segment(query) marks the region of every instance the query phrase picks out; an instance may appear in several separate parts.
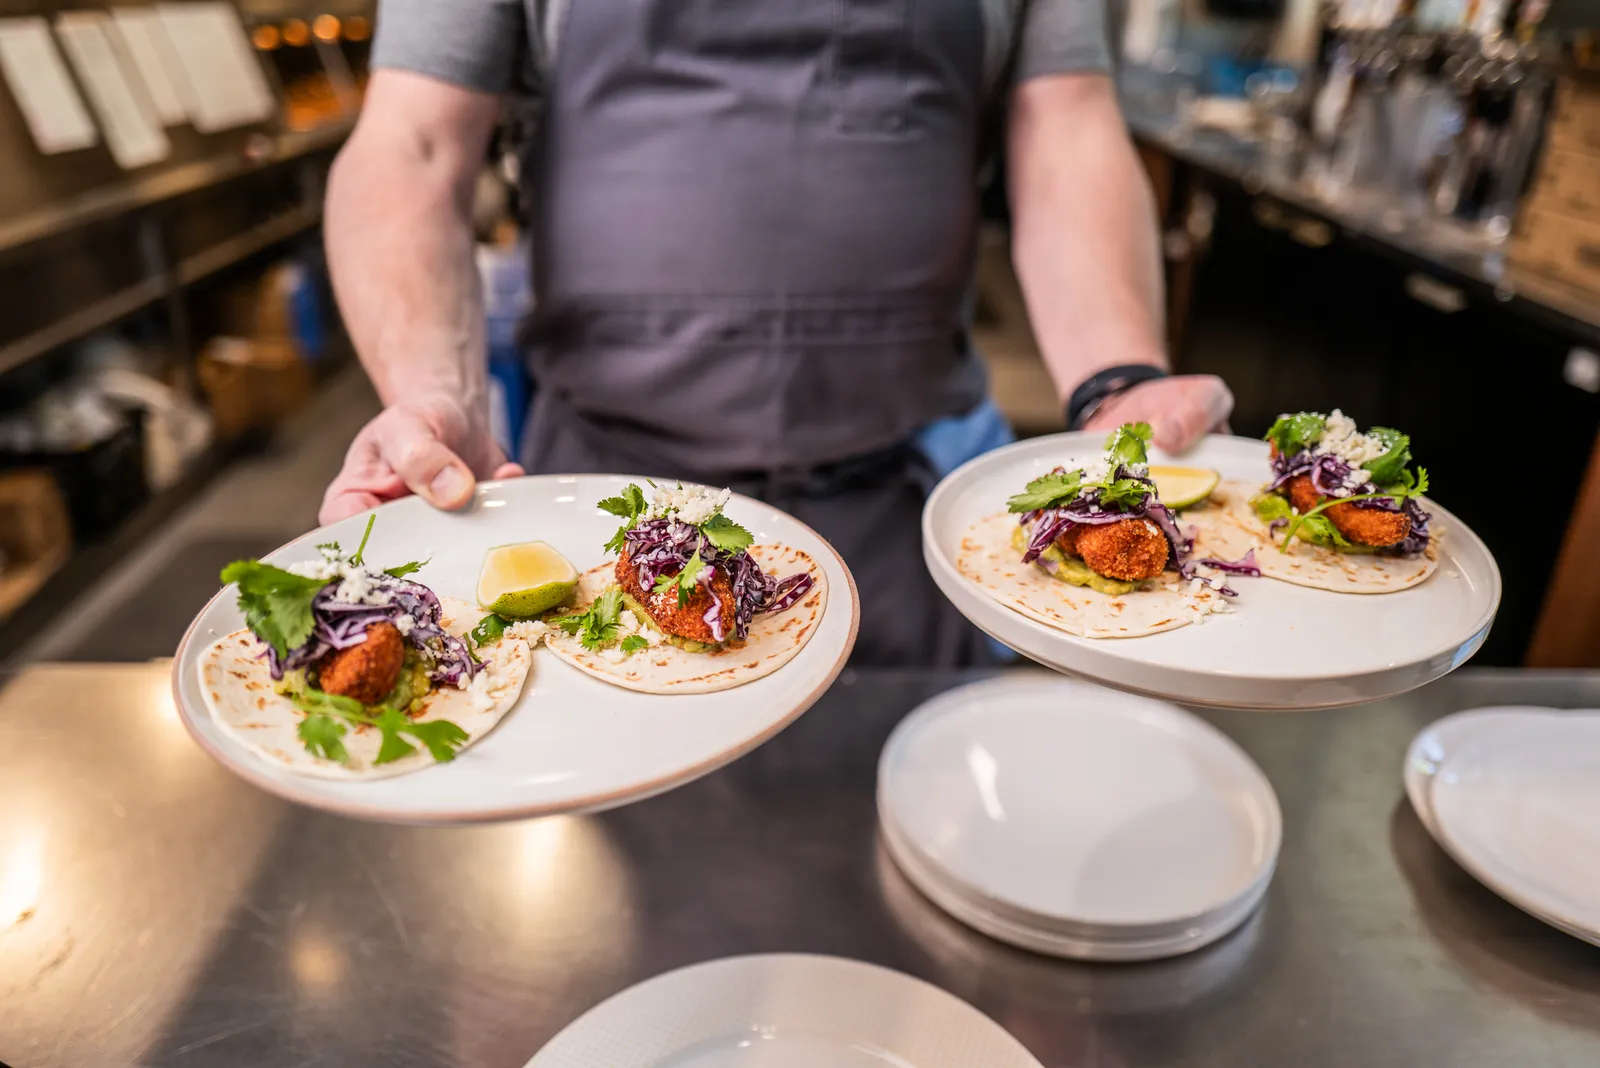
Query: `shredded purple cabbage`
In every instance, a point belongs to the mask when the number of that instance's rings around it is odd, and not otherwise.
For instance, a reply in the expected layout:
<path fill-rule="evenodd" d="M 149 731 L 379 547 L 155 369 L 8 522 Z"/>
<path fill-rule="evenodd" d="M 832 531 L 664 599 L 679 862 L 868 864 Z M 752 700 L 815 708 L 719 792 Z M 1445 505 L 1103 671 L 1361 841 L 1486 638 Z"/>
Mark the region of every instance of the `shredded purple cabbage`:
<path fill-rule="evenodd" d="M 798 573 L 779 580 L 765 573 L 746 551 L 730 552 L 716 548 L 693 526 L 668 516 L 641 521 L 625 535 L 626 551 L 644 589 L 651 590 L 662 575 L 680 573 L 697 550 L 706 566 L 695 580 L 705 588 L 712 602 L 703 617 L 717 643 L 727 639 L 722 621 L 723 604 L 711 584 L 716 569 L 721 569 L 731 582 L 734 598 L 734 636 L 744 639 L 756 614 L 781 612 L 797 603 L 814 585 L 810 574 Z"/>
<path fill-rule="evenodd" d="M 1141 501 L 1128 508 L 1103 508 L 1100 504 L 1100 492 L 1095 489 L 1086 490 L 1065 505 L 1024 513 L 1020 521 L 1028 532 L 1028 542 L 1022 558 L 1024 563 L 1034 563 L 1063 534 L 1077 526 L 1106 524 L 1126 519 L 1147 518 L 1156 524 L 1168 541 L 1172 564 L 1185 579 L 1194 577 L 1194 565 L 1189 559 L 1195 540 L 1179 531 L 1173 512 L 1155 498 L 1155 484 L 1148 478 L 1134 475 L 1125 465 L 1118 465 L 1112 480 L 1133 479 L 1149 486 L 1150 490 Z"/>
<path fill-rule="evenodd" d="M 267 655 L 272 678 L 280 679 L 285 671 L 309 668 L 329 652 L 345 649 L 363 642 L 369 627 L 380 622 L 393 622 L 401 616 L 409 616 L 416 622 L 404 636 L 407 643 L 431 659 L 430 679 L 440 685 L 461 685 L 475 675 L 482 666 L 472 658 L 464 641 L 442 629 L 442 606 L 433 591 L 414 581 L 378 573 L 372 577 L 372 588 L 390 593 L 390 603 L 380 605 L 343 603 L 334 597 L 340 580 L 331 580 L 312 602 L 314 625 L 310 639 L 281 660 L 269 645 Z"/>
<path fill-rule="evenodd" d="M 1352 467 L 1332 454 L 1314 452 L 1308 449 L 1290 455 L 1279 454 L 1271 459 L 1275 478 L 1266 486 L 1266 491 L 1277 491 L 1298 474 L 1308 474 L 1314 487 L 1320 495 L 1331 498 L 1380 493 L 1381 489 L 1369 481 L 1357 484 L 1350 483 Z M 1415 498 L 1406 498 L 1401 504 L 1391 497 L 1374 497 L 1350 503 L 1354 507 L 1366 510 L 1406 513 L 1412 520 L 1411 531 L 1400 543 L 1376 551 L 1389 555 L 1412 555 L 1425 550 L 1431 538 L 1428 527 L 1430 515 L 1421 509 Z M 1275 520 L 1270 526 L 1275 529 L 1286 520 Z"/>
<path fill-rule="evenodd" d="M 1211 557 L 1203 558 L 1195 562 L 1223 572 L 1251 577 L 1260 577 L 1262 572 L 1256 561 L 1255 550 L 1251 549 L 1237 561 L 1227 561 Z"/>

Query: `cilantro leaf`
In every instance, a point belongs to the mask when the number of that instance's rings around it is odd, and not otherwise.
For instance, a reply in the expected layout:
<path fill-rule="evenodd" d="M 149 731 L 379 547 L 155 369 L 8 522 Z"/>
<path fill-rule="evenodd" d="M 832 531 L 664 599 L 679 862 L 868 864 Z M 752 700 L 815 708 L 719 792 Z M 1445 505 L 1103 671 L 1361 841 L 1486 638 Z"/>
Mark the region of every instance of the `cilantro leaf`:
<path fill-rule="evenodd" d="M 1137 479 L 1126 478 L 1107 482 L 1100 487 L 1099 503 L 1103 508 L 1126 511 L 1131 509 L 1142 503 L 1146 497 L 1154 491 L 1149 485 Z"/>
<path fill-rule="evenodd" d="M 400 737 L 400 731 L 405 729 L 409 723 L 404 714 L 394 708 L 385 708 L 376 719 L 375 724 L 381 732 L 381 741 L 379 751 L 374 760 L 375 765 L 386 764 L 403 758 L 416 752 L 416 748 Z"/>
<path fill-rule="evenodd" d="M 414 561 L 386 569 L 385 573 L 395 578 L 400 578 L 419 571 L 431 561 L 430 560 Z"/>
<path fill-rule="evenodd" d="M 1368 432 L 1367 436 L 1377 440 L 1387 447 L 1387 451 L 1379 457 L 1362 465 L 1368 472 L 1373 482 L 1380 486 L 1397 481 L 1412 458 L 1409 446 L 1409 436 L 1391 428 L 1373 427 Z"/>
<path fill-rule="evenodd" d="M 326 714 L 319 713 L 306 716 L 297 726 L 297 733 L 308 752 L 315 756 L 341 763 L 347 763 L 349 756 L 342 740 L 348 730 L 344 724 Z"/>
<path fill-rule="evenodd" d="M 1024 513 L 1054 506 L 1076 497 L 1081 487 L 1083 472 L 1079 470 L 1070 472 L 1052 472 L 1030 481 L 1023 492 L 1008 499 L 1008 510 L 1013 513 Z"/>
<path fill-rule="evenodd" d="M 644 636 L 637 634 L 630 634 L 622 640 L 620 647 L 625 654 L 631 654 L 649 647 L 649 642 Z"/>
<path fill-rule="evenodd" d="M 326 579 L 304 577 L 266 563 L 242 560 L 233 562 L 223 569 L 220 578 L 223 583 L 236 583 L 239 589 L 238 604 L 246 619 L 247 626 L 282 658 L 305 643 L 310 636 L 314 625 L 311 602 L 328 583 Z"/>
<path fill-rule="evenodd" d="M 480 648 L 486 645 L 495 643 L 500 640 L 509 624 L 505 619 L 494 613 L 489 613 L 480 620 L 470 633 L 473 644 Z"/>
<path fill-rule="evenodd" d="M 647 510 L 647 503 L 642 489 L 636 484 L 630 483 L 619 496 L 605 498 L 597 503 L 597 507 L 608 513 L 622 518 L 626 521 L 603 547 L 606 552 L 621 554 L 625 546 L 625 534 L 637 524 L 639 517 Z"/>
<path fill-rule="evenodd" d="M 747 549 L 754 541 L 753 535 L 745 528 L 731 520 L 719 512 L 698 527 L 702 535 L 717 549 L 725 552 L 736 553 Z"/>
<path fill-rule="evenodd" d="M 407 721 L 407 725 L 400 729 L 422 743 L 436 762 L 443 763 L 454 759 L 458 750 L 469 738 L 468 732 L 453 722 L 446 720 Z"/>
<path fill-rule="evenodd" d="M 1281 455 L 1293 455 L 1315 443 L 1320 437 L 1326 424 L 1326 417 L 1319 413 L 1303 412 L 1292 415 L 1281 415 L 1269 429 L 1264 439 L 1274 444 Z"/>
<path fill-rule="evenodd" d="M 622 600 L 622 590 L 613 585 L 598 597 L 586 611 L 557 618 L 552 622 L 568 634 L 578 637 L 583 647 L 595 651 L 614 640 L 618 629 Z"/>
<path fill-rule="evenodd" d="M 664 593 L 675 589 L 679 606 L 683 608 L 687 604 L 694 591 L 700 573 L 707 565 L 696 550 L 679 573 L 674 576 L 661 575 L 657 580 L 652 592 L 658 594 Z"/>
<path fill-rule="evenodd" d="M 373 528 L 376 517 L 375 512 L 370 515 L 361 540 L 355 553 L 349 557 L 349 563 L 354 566 L 360 566 L 364 563 L 363 556 L 364 550 Z"/>
<path fill-rule="evenodd" d="M 1116 464 L 1147 463 L 1146 443 L 1152 439 L 1153 432 L 1149 422 L 1122 424 L 1106 440 L 1107 461 L 1115 468 Z"/>

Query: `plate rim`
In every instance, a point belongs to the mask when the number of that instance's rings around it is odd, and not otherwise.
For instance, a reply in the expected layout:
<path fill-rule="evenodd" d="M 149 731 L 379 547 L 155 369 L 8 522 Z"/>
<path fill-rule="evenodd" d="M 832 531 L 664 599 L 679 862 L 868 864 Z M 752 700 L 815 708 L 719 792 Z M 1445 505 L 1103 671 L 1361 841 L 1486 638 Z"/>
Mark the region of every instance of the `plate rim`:
<path fill-rule="evenodd" d="M 1140 694 L 1132 694 L 1083 680 L 1041 673 L 1027 675 L 999 675 L 943 691 L 918 705 L 896 724 L 879 753 L 875 799 L 880 829 L 895 834 L 919 863 L 939 871 L 944 880 L 970 902 L 1003 916 L 1010 914 L 1019 923 L 1047 923 L 1064 918 L 1034 912 L 1021 905 L 1001 899 L 962 878 L 926 853 L 894 816 L 888 796 L 887 771 L 892 751 L 904 747 L 917 719 L 946 715 L 961 709 L 962 699 L 974 690 L 998 690 L 997 696 L 1007 696 L 1006 691 L 1034 688 L 1103 690 L 1116 699 L 1148 702 L 1184 731 L 1196 732 L 1242 764 L 1267 803 L 1270 818 L 1265 837 L 1268 847 L 1262 863 L 1244 887 L 1231 897 L 1199 912 L 1146 923 L 1119 925 L 1129 927 L 1195 925 L 1224 912 L 1272 881 L 1282 850 L 1284 827 L 1281 802 L 1270 778 L 1248 752 L 1221 729 L 1181 707 Z M 1108 927 L 1118 924 L 1079 918 L 1069 922 Z"/>
<path fill-rule="evenodd" d="M 1526 893 L 1494 875 L 1467 850 L 1439 819 L 1431 794 L 1448 762 L 1447 754 L 1436 770 L 1429 772 L 1415 767 L 1419 790 L 1423 790 L 1427 809 L 1426 817 L 1419 809 L 1419 820 L 1445 853 L 1478 883 L 1520 911 L 1580 941 L 1600 946 L 1600 923 L 1591 926 L 1560 915 L 1554 910 L 1536 903 Z M 1409 779 L 1414 769 L 1412 757 L 1416 747 L 1443 721 L 1492 716 L 1532 720 L 1580 715 L 1600 721 L 1600 708 L 1567 709 L 1550 706 L 1516 705 L 1496 705 L 1462 710 L 1436 720 L 1422 728 L 1407 751 L 1406 775 Z M 1487 735 L 1479 735 L 1468 744 L 1480 744 Z"/>
<path fill-rule="evenodd" d="M 254 757 L 245 763 L 210 742 L 197 727 L 182 695 L 182 676 L 187 653 L 201 620 L 231 587 L 223 586 L 195 614 L 173 654 L 170 689 L 179 717 L 187 733 L 216 763 L 259 789 L 299 805 L 352 818 L 385 823 L 416 826 L 467 825 L 592 812 L 649 799 L 689 783 L 735 761 L 770 741 L 811 708 L 834 684 L 848 662 L 859 635 L 861 611 L 859 592 L 852 572 L 834 545 L 810 526 L 781 508 L 737 493 L 733 499 L 744 499 L 779 512 L 816 538 L 845 574 L 851 615 L 844 648 L 822 681 L 797 702 L 792 712 L 755 735 L 692 766 L 632 788 L 613 790 L 558 804 L 520 805 L 468 813 L 433 810 L 399 813 L 382 806 L 331 800 L 329 796 L 275 779 L 254 766 Z M 476 502 L 484 492 L 507 484 L 565 478 L 601 478 L 637 480 L 645 476 L 610 473 L 549 473 L 477 481 L 471 501 Z M 417 498 L 412 493 L 383 503 L 354 515 L 374 514 Z M 332 524 L 323 524 L 284 542 L 262 556 L 269 556 Z M 595 685 L 611 685 L 595 678 Z"/>
<path fill-rule="evenodd" d="M 788 965 L 842 967 L 872 975 L 877 979 L 905 983 L 917 988 L 920 994 L 944 1003 L 946 1010 L 952 1001 L 976 1021 L 981 1021 L 996 1041 L 1009 1043 L 1008 1055 L 1016 1060 L 1017 1068 L 1045 1068 L 1025 1044 L 989 1014 L 953 992 L 924 978 L 880 963 L 830 953 L 779 951 L 736 954 L 691 962 L 634 982 L 595 1003 L 557 1031 L 527 1061 L 523 1068 L 551 1068 L 540 1062 L 550 1047 L 595 1015 L 648 987 L 681 978 L 690 973 L 733 967 L 776 967 Z"/>
<path fill-rule="evenodd" d="M 1002 463 L 1005 457 L 1045 449 L 1050 443 L 1079 445 L 1098 436 L 1098 431 L 1066 431 L 1017 441 L 967 461 L 941 479 L 926 501 L 921 518 L 925 563 L 946 596 L 954 602 L 949 585 L 972 592 L 997 611 L 1015 618 L 1025 630 L 1060 651 L 1054 655 L 1076 673 L 1109 687 L 1188 705 L 1281 710 L 1311 710 L 1354 705 L 1404 693 L 1451 672 L 1478 651 L 1492 626 L 1503 598 L 1503 579 L 1497 561 L 1479 535 L 1447 509 L 1429 497 L 1429 508 L 1448 522 L 1451 539 L 1462 538 L 1488 561 L 1490 583 L 1487 606 L 1460 637 L 1404 664 L 1370 668 L 1357 675 L 1346 673 L 1284 675 L 1253 672 L 1201 672 L 1148 661 L 1115 652 L 1116 643 L 1159 638 L 1159 634 L 1130 639 L 1091 639 L 1065 633 L 1028 617 L 986 595 L 962 575 L 940 543 L 934 527 L 934 512 L 958 492 L 952 487 L 982 465 Z M 1382 689 L 1364 695 L 1314 701 L 1267 702 L 1244 696 L 1244 689 L 1341 686 L 1359 690 L 1376 684 Z M 1214 695 L 1160 689 L 1115 679 L 1116 670 L 1213 679 Z M 1209 434 L 1202 441 L 1233 444 L 1226 447 L 1266 447 L 1266 443 L 1239 435 Z M 1425 666 L 1447 657 L 1456 662 L 1437 675 Z M 958 606 L 969 621 L 1005 644 L 990 629 Z M 1335 596 L 1379 598 L 1386 595 L 1346 595 L 1316 590 Z M 1109 669 L 1096 661 L 1107 659 L 1116 666 Z M 1429 677 L 1416 680 L 1419 669 Z M 1398 679 L 1408 680 L 1396 689 Z"/>

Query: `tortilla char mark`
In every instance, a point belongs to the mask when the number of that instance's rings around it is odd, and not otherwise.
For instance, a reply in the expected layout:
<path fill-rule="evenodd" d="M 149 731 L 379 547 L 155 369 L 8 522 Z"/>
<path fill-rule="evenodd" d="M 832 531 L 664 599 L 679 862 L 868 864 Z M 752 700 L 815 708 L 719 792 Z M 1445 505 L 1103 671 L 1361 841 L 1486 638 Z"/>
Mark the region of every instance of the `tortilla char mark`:
<path fill-rule="evenodd" d="M 660 630 L 684 639 L 707 644 L 718 643 L 704 617 L 712 606 L 711 592 L 701 583 L 683 606 L 679 605 L 676 592 L 671 590 L 658 594 L 646 589 L 639 577 L 638 569 L 631 565 L 631 554 L 625 551 L 617 562 L 614 574 L 622 590 L 644 607 Z M 721 568 L 714 568 L 710 584 L 721 602 L 719 614 L 724 640 L 734 633 L 734 596 L 730 581 Z"/>

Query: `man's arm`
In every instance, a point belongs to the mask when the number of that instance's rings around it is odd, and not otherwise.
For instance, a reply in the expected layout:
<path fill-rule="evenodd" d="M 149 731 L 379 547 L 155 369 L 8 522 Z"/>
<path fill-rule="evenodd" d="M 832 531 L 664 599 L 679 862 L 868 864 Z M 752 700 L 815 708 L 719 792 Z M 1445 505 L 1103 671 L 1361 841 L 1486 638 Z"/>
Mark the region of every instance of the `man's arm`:
<path fill-rule="evenodd" d="M 1013 257 L 1042 354 L 1064 404 L 1081 382 L 1098 371 L 1121 365 L 1146 364 L 1164 368 L 1162 267 L 1153 196 L 1146 176 L 1126 133 L 1109 76 L 1087 71 L 1032 77 L 1013 91 L 1008 128 L 1008 168 L 1013 224 Z M 1090 428 L 1141 419 L 1152 422 L 1159 445 L 1179 450 L 1227 418 L 1233 400 L 1219 379 L 1209 376 L 1185 376 L 1143 383 L 1111 398 L 1093 415 Z"/>
<path fill-rule="evenodd" d="M 387 408 L 353 443 L 343 471 L 326 495 L 321 516 L 326 523 L 410 491 L 442 507 L 460 507 L 469 497 L 476 477 L 503 477 L 512 470 L 490 435 L 486 391 L 485 314 L 473 252 L 471 213 L 473 189 L 498 112 L 497 97 L 403 70 L 380 69 L 373 74 L 360 120 L 331 170 L 326 206 L 325 237 L 335 296 L 357 351 Z"/>

